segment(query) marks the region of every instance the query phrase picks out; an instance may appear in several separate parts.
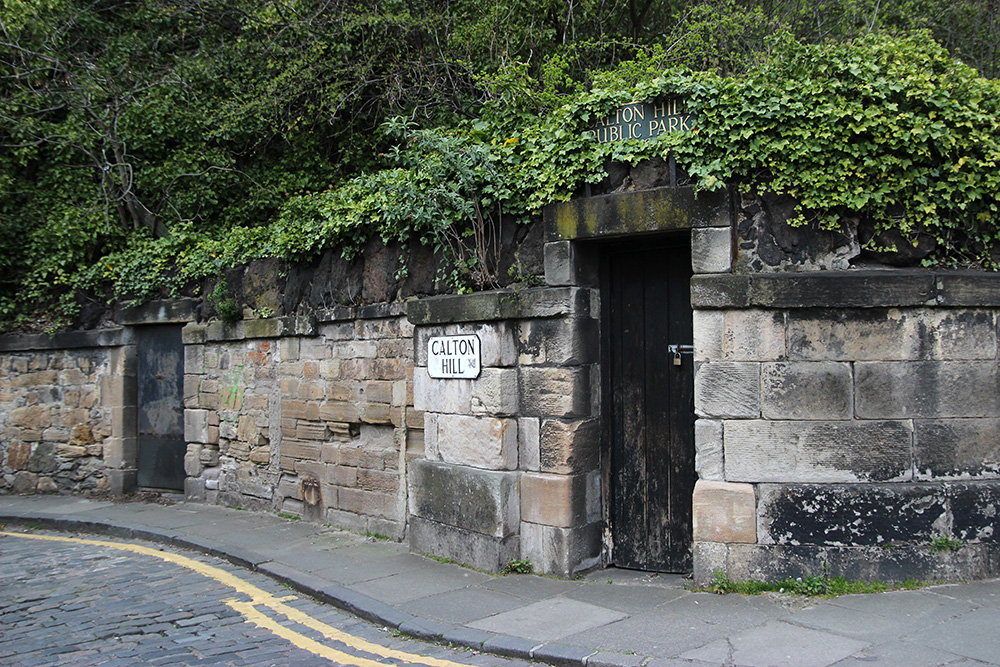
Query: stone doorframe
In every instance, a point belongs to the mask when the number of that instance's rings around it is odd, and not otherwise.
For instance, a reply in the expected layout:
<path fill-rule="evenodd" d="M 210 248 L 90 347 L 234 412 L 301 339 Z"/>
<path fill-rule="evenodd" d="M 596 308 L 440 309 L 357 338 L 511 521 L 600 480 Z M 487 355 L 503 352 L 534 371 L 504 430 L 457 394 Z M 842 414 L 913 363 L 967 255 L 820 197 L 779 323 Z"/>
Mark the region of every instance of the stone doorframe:
<path fill-rule="evenodd" d="M 713 192 L 696 192 L 692 187 L 667 187 L 654 189 L 626 192 L 577 199 L 547 207 L 545 211 L 545 281 L 550 286 L 599 287 L 602 242 L 660 236 L 673 232 L 690 232 L 692 269 L 695 276 L 733 273 L 736 252 L 735 199 L 730 189 Z M 601 470 L 602 498 L 609 499 L 610 467 L 608 461 L 602 461 Z M 609 563 L 612 546 L 610 530 L 604 529 L 601 562 Z M 605 502 L 602 507 L 603 525 L 609 526 L 611 508 Z M 699 432 L 695 430 L 696 470 L 698 466 Z M 608 439 L 607 424 L 602 424 L 602 439 Z M 595 378 L 600 386 L 604 386 L 603 378 Z M 693 342 L 696 350 L 700 342 L 696 338 Z"/>
<path fill-rule="evenodd" d="M 112 352 L 112 366 L 117 372 L 108 379 L 108 396 L 112 402 L 112 437 L 105 445 L 105 458 L 106 474 L 110 483 L 110 490 L 113 495 L 124 495 L 135 491 L 137 487 L 138 469 L 137 349 L 133 332 L 136 326 L 159 324 L 184 324 L 197 319 L 198 301 L 194 299 L 184 299 L 151 301 L 141 305 L 120 308 L 116 318 L 118 323 L 123 326 L 121 345 Z"/>

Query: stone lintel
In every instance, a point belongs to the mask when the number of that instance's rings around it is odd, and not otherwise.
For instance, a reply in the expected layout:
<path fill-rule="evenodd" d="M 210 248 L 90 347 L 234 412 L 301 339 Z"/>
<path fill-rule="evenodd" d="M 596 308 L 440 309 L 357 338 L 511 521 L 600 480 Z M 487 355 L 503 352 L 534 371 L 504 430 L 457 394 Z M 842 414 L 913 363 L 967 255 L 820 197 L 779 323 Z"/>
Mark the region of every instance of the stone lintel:
<path fill-rule="evenodd" d="M 199 310 L 199 300 L 191 298 L 183 298 L 179 299 L 156 300 L 132 306 L 120 306 L 117 313 L 117 322 L 123 325 L 134 325 L 168 323 L 185 323 L 198 319 Z"/>
<path fill-rule="evenodd" d="M 551 241 L 617 237 L 637 234 L 707 227 L 726 227 L 730 225 L 730 194 L 728 190 L 712 192 L 696 192 L 693 187 L 666 187 L 646 190 L 617 193 L 577 199 L 548 206 L 543 212 L 546 240 Z"/>
<path fill-rule="evenodd" d="M 132 331 L 125 328 L 117 327 L 108 329 L 72 331 L 57 333 L 53 335 L 43 334 L 5 335 L 0 337 L 0 352 L 12 352 L 38 350 L 71 349 L 102 347 L 114 347 L 131 344 L 133 340 Z"/>
<path fill-rule="evenodd" d="M 569 314 L 591 314 L 592 289 L 576 287 L 546 287 L 518 291 L 506 290 L 479 292 L 466 295 L 444 295 L 407 302 L 407 317 L 413 325 L 426 325 L 492 321 L 496 320 L 553 317 Z"/>

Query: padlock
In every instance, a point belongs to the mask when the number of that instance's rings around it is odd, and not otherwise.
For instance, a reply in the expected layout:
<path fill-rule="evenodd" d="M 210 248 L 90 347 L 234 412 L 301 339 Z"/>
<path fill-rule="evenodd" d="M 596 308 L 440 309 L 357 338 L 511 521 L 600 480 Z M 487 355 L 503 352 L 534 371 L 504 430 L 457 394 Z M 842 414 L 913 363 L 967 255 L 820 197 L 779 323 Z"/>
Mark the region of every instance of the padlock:
<path fill-rule="evenodd" d="M 673 365 L 677 366 L 681 366 L 682 365 L 682 361 L 680 352 L 679 351 L 674 353 L 673 360 Z"/>

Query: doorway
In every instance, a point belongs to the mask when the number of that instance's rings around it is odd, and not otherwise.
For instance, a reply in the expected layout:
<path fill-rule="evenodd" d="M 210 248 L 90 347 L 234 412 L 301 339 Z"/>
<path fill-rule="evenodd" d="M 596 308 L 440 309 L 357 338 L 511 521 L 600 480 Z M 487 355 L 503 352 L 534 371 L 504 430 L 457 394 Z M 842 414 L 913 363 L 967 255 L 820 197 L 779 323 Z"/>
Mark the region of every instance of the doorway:
<path fill-rule="evenodd" d="M 138 449 L 137 482 L 139 487 L 168 490 L 183 490 L 185 477 L 184 464 L 185 451 L 183 394 L 184 352 L 180 324 L 159 324 L 134 327 L 137 353 L 137 445 Z"/>
<path fill-rule="evenodd" d="M 607 516 L 611 526 L 611 560 L 616 567 L 665 572 L 689 572 L 692 564 L 692 496 L 695 478 L 694 466 L 693 359 L 691 352 L 693 329 L 690 299 L 691 257 L 690 240 L 687 236 L 659 243 L 623 244 L 607 248 L 603 278 L 604 327 L 605 393 L 605 450 L 609 463 L 607 470 L 608 501 Z"/>

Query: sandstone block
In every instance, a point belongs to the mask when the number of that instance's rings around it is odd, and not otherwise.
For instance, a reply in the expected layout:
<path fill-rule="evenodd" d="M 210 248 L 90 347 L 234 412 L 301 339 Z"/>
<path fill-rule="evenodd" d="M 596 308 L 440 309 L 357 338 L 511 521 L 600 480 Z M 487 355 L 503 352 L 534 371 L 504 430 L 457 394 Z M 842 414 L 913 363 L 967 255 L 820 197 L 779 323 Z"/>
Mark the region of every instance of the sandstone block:
<path fill-rule="evenodd" d="M 600 457 L 600 428 L 597 420 L 572 420 L 546 419 L 541 422 L 539 438 L 539 469 L 543 472 L 563 474 L 583 473 L 597 469 Z"/>
<path fill-rule="evenodd" d="M 597 520 L 600 514 L 599 501 L 599 479 L 596 474 L 582 475 L 555 475 L 536 473 L 524 473 L 521 478 L 521 519 L 530 523 L 568 528 L 580 526 Z M 598 492 L 593 491 L 596 484 Z"/>
<path fill-rule="evenodd" d="M 792 311 L 788 316 L 789 359 L 797 360 L 899 360 L 920 358 L 921 334 L 921 319 L 907 309 L 865 309 Z"/>
<path fill-rule="evenodd" d="M 725 474 L 728 481 L 759 482 L 846 482 L 908 480 L 911 476 L 911 456 L 912 429 L 907 421 L 797 421 L 729 420 L 724 423 Z"/>
<path fill-rule="evenodd" d="M 601 535 L 601 524 L 595 523 L 569 528 L 521 522 L 521 558 L 529 560 L 538 573 L 567 578 L 572 578 L 579 572 L 592 568 L 600 563 Z"/>
<path fill-rule="evenodd" d="M 692 269 L 695 274 L 722 273 L 728 273 L 732 268 L 733 257 L 732 244 L 732 233 L 729 227 L 708 227 L 693 229 L 691 239 Z"/>
<path fill-rule="evenodd" d="M 442 460 L 446 462 L 491 470 L 513 470 L 517 468 L 518 445 L 517 424 L 516 419 L 509 419 L 442 414 L 437 418 L 437 450 Z"/>
<path fill-rule="evenodd" d="M 518 358 L 520 365 L 538 365 L 575 366 L 597 362 L 599 356 L 598 321 L 589 317 L 567 317 L 561 318 L 528 320 L 522 321 L 519 326 L 518 345 L 519 354 Z"/>
<path fill-rule="evenodd" d="M 703 362 L 696 367 L 695 382 L 695 410 L 699 417 L 717 417 L 750 418 L 757 417 L 760 412 L 760 363 Z"/>
<path fill-rule="evenodd" d="M 9 487 L 10 493 L 15 495 L 19 494 L 34 493 L 37 487 L 38 474 L 26 471 L 19 471 L 14 474 L 13 479 Z"/>
<path fill-rule="evenodd" d="M 761 371 L 761 412 L 766 419 L 834 420 L 851 418 L 853 411 L 852 399 L 853 387 L 853 378 L 850 365 L 846 363 L 832 362 L 763 363 Z"/>
<path fill-rule="evenodd" d="M 460 414 L 470 414 L 473 386 L 473 380 L 453 379 L 433 379 L 428 374 L 426 368 L 419 367 L 414 369 L 414 409 L 433 412 Z"/>
<path fill-rule="evenodd" d="M 318 405 L 317 414 L 319 418 L 328 422 L 355 423 L 360 422 L 360 414 L 357 404 L 349 402 L 332 401 L 328 401 Z"/>
<path fill-rule="evenodd" d="M 9 444 L 7 449 L 5 465 L 15 471 L 26 470 L 31 451 L 30 443 L 16 441 Z"/>
<path fill-rule="evenodd" d="M 185 474 L 189 477 L 198 477 L 201 473 L 203 469 L 203 465 L 200 458 L 202 446 L 198 444 L 188 444 L 184 459 L 184 466 Z"/>
<path fill-rule="evenodd" d="M 200 375 L 205 372 L 205 345 L 184 345 L 184 374 Z"/>
<path fill-rule="evenodd" d="M 8 415 L 7 420 L 7 425 L 28 429 L 40 431 L 52 426 L 52 414 L 51 409 L 47 406 L 35 405 L 22 407 L 13 408 Z"/>
<path fill-rule="evenodd" d="M 192 443 L 208 443 L 210 440 L 208 429 L 209 429 L 209 411 L 201 409 L 188 409 L 184 411 L 184 437 L 187 442 Z"/>
<path fill-rule="evenodd" d="M 699 361 L 709 360 L 714 361 L 726 360 L 723 349 L 723 338 L 725 327 L 725 319 L 726 311 L 710 310 L 694 310 L 693 315 L 693 330 L 694 360 Z"/>
<path fill-rule="evenodd" d="M 517 473 L 490 471 L 436 462 L 416 460 L 412 462 L 408 478 L 410 511 L 411 515 L 478 534 L 500 538 L 516 535 L 520 521 Z"/>
<path fill-rule="evenodd" d="M 858 362 L 855 366 L 856 416 L 866 419 L 946 418 L 978 418 L 1000 417 L 1000 369 L 995 360 L 983 361 Z"/>
<path fill-rule="evenodd" d="M 701 480 L 697 480 L 693 496 L 693 533 L 695 542 L 744 543 L 757 543 L 757 525 L 756 498 L 753 485 Z"/>
<path fill-rule="evenodd" d="M 695 424 L 695 468 L 699 479 L 714 481 L 724 481 L 725 477 L 724 473 L 723 420 L 696 419 Z"/>
<path fill-rule="evenodd" d="M 916 420 L 914 438 L 914 465 L 917 480 L 1000 479 L 1000 419 L 945 419 L 940 420 Z"/>
<path fill-rule="evenodd" d="M 519 406 L 518 370 L 513 368 L 483 368 L 480 377 L 472 382 L 470 401 L 471 413 L 479 415 L 504 416 L 517 415 Z"/>
<path fill-rule="evenodd" d="M 68 459 L 79 458 L 87 455 L 87 448 L 84 446 L 79 446 L 70 444 L 58 443 L 56 450 L 56 455 L 61 458 Z"/>
<path fill-rule="evenodd" d="M 518 433 L 519 469 L 538 472 L 540 465 L 540 419 L 530 417 L 518 418 Z"/>
<path fill-rule="evenodd" d="M 412 515 L 409 519 L 409 543 L 411 551 L 438 557 L 447 558 L 480 570 L 491 572 L 498 572 L 503 564 L 520 557 L 519 537 L 515 534 L 502 537 L 488 535 L 454 526 L 440 523 Z"/>
<path fill-rule="evenodd" d="M 591 381 L 590 368 L 586 366 L 565 368 L 535 367 L 521 367 L 521 415 L 526 416 L 557 417 L 589 417 L 591 412 Z"/>

